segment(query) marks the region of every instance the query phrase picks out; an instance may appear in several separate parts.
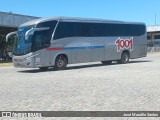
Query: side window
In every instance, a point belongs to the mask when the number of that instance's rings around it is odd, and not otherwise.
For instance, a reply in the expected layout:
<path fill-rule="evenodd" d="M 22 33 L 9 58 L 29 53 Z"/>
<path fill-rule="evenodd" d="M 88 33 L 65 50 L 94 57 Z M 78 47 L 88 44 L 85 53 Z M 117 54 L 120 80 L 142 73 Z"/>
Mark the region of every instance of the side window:
<path fill-rule="evenodd" d="M 40 27 L 49 27 L 50 29 L 49 30 L 45 30 L 40 32 L 39 33 L 42 33 L 45 39 L 44 39 L 45 41 L 44 41 L 45 43 L 49 44 L 55 27 L 57 23 L 57 21 L 47 21 L 47 22 L 40 23 L 35 27 L 40 28 Z M 38 32 L 37 33 L 38 33 Z"/>
<path fill-rule="evenodd" d="M 140 35 L 144 35 L 146 30 L 145 25 L 137 25 L 138 27 L 138 33 L 139 37 Z"/>
<path fill-rule="evenodd" d="M 78 36 L 85 37 L 97 37 L 114 36 L 139 36 L 144 34 L 145 32 L 145 26 L 143 25 L 127 24 L 109 23 L 95 23 L 71 22 L 60 22 L 55 33 L 54 39 L 57 39 L 69 37 L 74 37 Z"/>
<path fill-rule="evenodd" d="M 45 47 L 51 43 L 48 41 L 48 39 L 47 32 L 49 31 L 36 31 L 33 37 L 34 41 L 33 42 L 34 46 L 36 46 L 36 48 L 41 48 Z"/>
<path fill-rule="evenodd" d="M 57 23 L 57 21 L 46 21 L 48 22 L 38 23 L 36 27 L 37 28 L 45 27 L 49 27 L 49 29 L 47 30 L 39 31 L 35 31 L 32 38 L 33 43 L 32 45 L 32 49 L 33 51 L 48 47 L 49 47 L 51 39 L 53 32 L 54 29 Z"/>
<path fill-rule="evenodd" d="M 35 43 L 36 47 L 39 47 L 37 48 L 44 46 L 43 37 L 45 37 L 41 34 L 38 35 L 38 33 L 35 37 Z"/>
<path fill-rule="evenodd" d="M 93 23 L 76 23 L 76 30 L 77 36 L 88 37 L 93 37 L 102 36 L 106 36 L 107 32 L 105 31 L 107 30 L 105 26 L 105 24 Z"/>
<path fill-rule="evenodd" d="M 56 30 L 54 38 L 56 40 L 57 39 L 69 37 L 75 37 L 76 35 L 76 26 L 74 22 L 60 22 Z"/>
<path fill-rule="evenodd" d="M 140 25 L 128 24 L 129 25 L 125 25 L 127 26 L 126 29 L 126 33 L 129 33 L 126 35 L 131 36 L 139 36 L 145 34 L 145 26 L 144 25 Z"/>
<path fill-rule="evenodd" d="M 81 22 L 83 23 L 77 22 L 60 22 L 55 33 L 54 39 L 56 40 L 57 39 L 68 37 L 77 37 L 75 36 L 84 37 L 89 37 L 108 36 L 109 32 L 109 26 L 107 24 L 101 23 L 85 23 Z"/>
<path fill-rule="evenodd" d="M 80 26 L 80 36 L 84 37 L 88 37 L 89 35 L 89 24 L 87 23 L 81 23 Z"/>
<path fill-rule="evenodd" d="M 109 36 L 125 36 L 126 34 L 126 30 L 124 25 L 122 24 L 110 24 L 109 27 Z"/>
<path fill-rule="evenodd" d="M 106 24 L 102 23 L 91 23 L 89 29 L 89 36 L 92 37 L 102 37 L 107 36 L 108 32 L 108 29 Z"/>
<path fill-rule="evenodd" d="M 109 36 L 139 36 L 145 34 L 145 26 L 144 25 L 140 25 L 128 24 L 109 24 L 110 28 L 109 26 Z"/>
<path fill-rule="evenodd" d="M 82 36 L 81 31 L 82 31 L 81 28 L 81 23 L 75 22 L 75 26 L 76 30 L 75 32 L 76 36 Z"/>
<path fill-rule="evenodd" d="M 136 29 L 134 25 L 129 24 L 124 26 L 126 26 L 126 32 L 127 36 L 136 36 L 137 30 L 139 29 Z"/>

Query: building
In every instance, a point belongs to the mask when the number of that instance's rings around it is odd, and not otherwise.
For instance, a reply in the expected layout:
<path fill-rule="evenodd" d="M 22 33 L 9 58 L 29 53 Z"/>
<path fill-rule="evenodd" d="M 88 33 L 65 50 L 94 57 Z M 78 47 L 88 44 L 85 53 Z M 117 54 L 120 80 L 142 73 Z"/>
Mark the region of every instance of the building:
<path fill-rule="evenodd" d="M 17 30 L 18 26 L 25 22 L 35 19 L 40 18 L 38 17 L 28 16 L 24 15 L 14 14 L 12 13 L 0 12 L 0 37 L 9 33 L 10 32 Z"/>
<path fill-rule="evenodd" d="M 147 29 L 147 41 L 148 51 L 154 52 L 159 51 L 160 51 L 160 26 L 156 25 L 154 26 L 148 26 Z"/>
<path fill-rule="evenodd" d="M 39 18 L 39 17 L 30 16 L 17 14 L 2 12 L 0 12 L 0 26 L 9 27 L 16 28 L 20 25 L 25 22 Z"/>
<path fill-rule="evenodd" d="M 0 57 L 1 57 L 3 53 L 7 50 L 7 51 L 12 49 L 12 46 L 14 45 L 8 45 L 10 46 L 6 48 L 8 49 L 4 48 L 5 43 L 4 45 L 4 43 L 6 35 L 10 32 L 16 31 L 18 27 L 19 26 L 23 23 L 25 22 L 39 18 L 39 17 L 28 16 L 24 15 L 14 14 L 12 13 L 0 12 Z M 14 43 L 9 43 L 12 44 Z M 13 40 L 12 42 L 14 42 Z"/>

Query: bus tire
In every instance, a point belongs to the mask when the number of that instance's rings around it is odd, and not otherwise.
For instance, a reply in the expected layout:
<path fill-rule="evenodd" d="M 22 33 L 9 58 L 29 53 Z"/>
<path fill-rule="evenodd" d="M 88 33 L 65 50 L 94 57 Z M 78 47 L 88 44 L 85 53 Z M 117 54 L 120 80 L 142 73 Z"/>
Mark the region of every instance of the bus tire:
<path fill-rule="evenodd" d="M 67 59 L 63 56 L 58 56 L 56 59 L 54 69 L 57 70 L 62 70 L 66 69 L 67 63 Z"/>
<path fill-rule="evenodd" d="M 112 64 L 112 61 L 102 61 L 100 62 L 104 65 L 107 65 Z"/>
<path fill-rule="evenodd" d="M 49 67 L 39 67 L 40 70 L 44 71 L 48 70 Z"/>
<path fill-rule="evenodd" d="M 130 57 L 128 52 L 123 52 L 121 56 L 121 59 L 116 62 L 120 64 L 125 64 L 129 62 L 129 59 Z"/>

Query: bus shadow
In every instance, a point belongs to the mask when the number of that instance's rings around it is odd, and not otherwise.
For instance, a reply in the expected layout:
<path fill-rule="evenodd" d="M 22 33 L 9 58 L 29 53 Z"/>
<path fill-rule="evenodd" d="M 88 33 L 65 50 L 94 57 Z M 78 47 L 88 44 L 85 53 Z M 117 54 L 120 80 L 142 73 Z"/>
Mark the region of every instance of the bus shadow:
<path fill-rule="evenodd" d="M 148 62 L 152 62 L 152 60 L 142 60 L 144 61 L 140 60 L 134 60 L 136 61 L 131 61 L 127 64 L 138 63 L 143 63 Z"/>
<path fill-rule="evenodd" d="M 98 64 L 99 63 L 95 64 L 88 65 L 74 66 L 70 66 L 68 67 L 64 70 L 59 70 L 62 71 L 73 70 L 77 69 L 90 68 L 97 67 L 108 66 L 119 65 L 123 65 L 125 64 L 121 64 L 117 64 L 117 62 L 113 62 L 113 63 L 108 65 L 104 65 L 100 63 Z M 25 70 L 21 71 L 17 71 L 17 72 L 24 73 L 33 73 L 48 72 L 54 72 L 52 71 L 57 72 L 59 72 L 55 70 L 52 68 L 47 69 L 49 70 L 43 71 L 39 69 Z M 142 63 L 153 62 L 150 60 L 142 60 L 144 61 L 140 60 L 136 60 L 134 61 L 130 61 L 130 62 L 124 65 L 131 64 L 136 63 Z"/>
<path fill-rule="evenodd" d="M 124 65 L 136 63 L 142 63 L 149 62 L 153 62 L 149 60 L 143 60 L 145 61 L 140 60 L 142 61 L 130 61 L 129 63 L 125 64 L 119 64 L 116 62 L 111 63 L 113 64 L 104 65 L 100 63 L 100 64 L 84 65 L 78 66 L 67 67 L 66 71 L 67 70 L 72 70 L 76 69 L 89 68 L 96 67 L 107 66 L 120 65 Z"/>

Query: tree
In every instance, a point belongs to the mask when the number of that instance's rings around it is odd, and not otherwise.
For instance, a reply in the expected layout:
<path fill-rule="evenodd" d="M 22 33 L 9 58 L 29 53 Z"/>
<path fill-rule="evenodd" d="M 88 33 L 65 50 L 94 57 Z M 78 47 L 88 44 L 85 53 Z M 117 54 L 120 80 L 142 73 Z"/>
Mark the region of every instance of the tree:
<path fill-rule="evenodd" d="M 6 42 L 5 37 L 5 35 L 1 35 L 0 38 L 0 54 L 3 55 L 3 53 L 7 51 L 11 51 L 13 49 L 13 45 L 14 41 L 12 37 L 11 39 L 10 37 L 9 42 Z"/>
<path fill-rule="evenodd" d="M 5 42 L 5 38 L 4 35 L 1 35 L 0 38 L 0 54 L 3 55 L 3 54 L 7 48 L 8 46 L 6 40 Z"/>
<path fill-rule="evenodd" d="M 15 40 L 14 36 L 11 36 L 8 41 L 7 43 L 5 39 L 5 38 L 8 33 L 12 32 L 17 30 L 17 28 L 7 27 L 0 26 L 0 56 L 3 55 L 4 52 L 8 51 L 12 51 L 14 42 Z"/>

